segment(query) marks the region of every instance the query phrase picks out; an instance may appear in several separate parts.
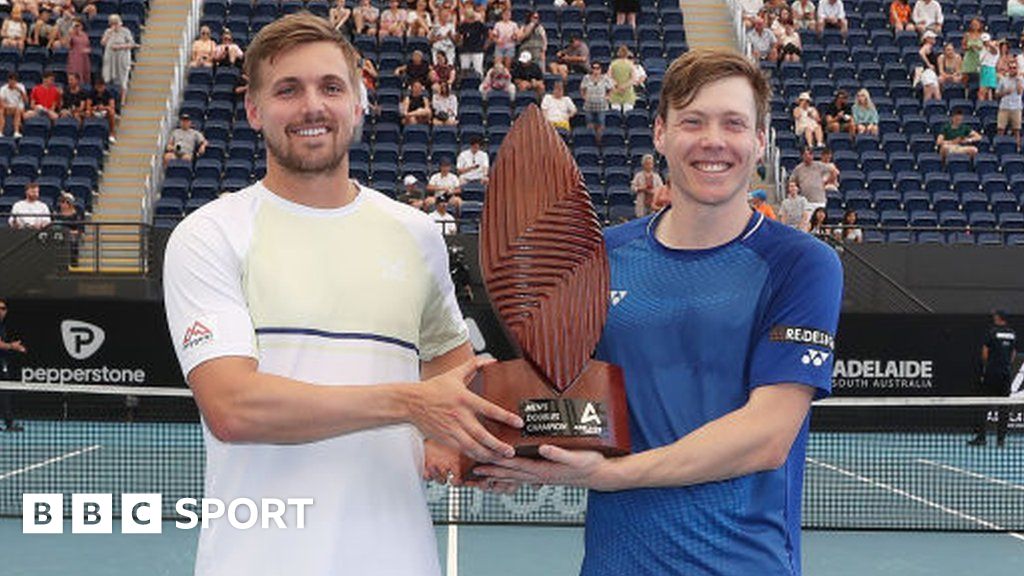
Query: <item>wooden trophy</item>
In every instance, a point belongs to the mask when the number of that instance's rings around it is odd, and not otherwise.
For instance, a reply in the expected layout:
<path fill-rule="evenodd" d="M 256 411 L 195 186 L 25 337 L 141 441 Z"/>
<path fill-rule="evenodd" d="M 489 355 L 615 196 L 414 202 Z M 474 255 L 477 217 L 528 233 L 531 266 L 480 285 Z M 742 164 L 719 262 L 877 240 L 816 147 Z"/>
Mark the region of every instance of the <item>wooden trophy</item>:
<path fill-rule="evenodd" d="M 485 366 L 469 386 L 476 393 L 523 418 L 525 426 L 520 430 L 487 420 L 484 425 L 497 437 L 515 447 L 517 456 L 538 457 L 539 445 L 550 444 L 571 449 L 597 450 L 612 457 L 630 452 L 627 405 L 621 368 L 591 359 L 606 319 L 609 294 L 609 266 L 600 223 L 580 172 L 564 142 L 532 103 L 517 119 L 500 148 L 488 183 L 479 239 L 482 276 L 490 301 L 511 342 L 519 349 L 521 358 Z M 475 463 L 466 459 L 462 469 L 469 473 Z"/>

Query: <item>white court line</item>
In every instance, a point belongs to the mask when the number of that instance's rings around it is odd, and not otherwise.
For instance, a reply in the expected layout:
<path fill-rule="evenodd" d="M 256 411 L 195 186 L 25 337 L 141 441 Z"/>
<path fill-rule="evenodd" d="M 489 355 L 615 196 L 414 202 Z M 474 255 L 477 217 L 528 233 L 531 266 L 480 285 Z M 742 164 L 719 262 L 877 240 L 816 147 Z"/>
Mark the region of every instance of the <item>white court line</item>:
<path fill-rule="evenodd" d="M 858 474 L 849 470 L 808 457 L 808 462 L 883 490 L 903 497 L 954 516 L 974 523 L 994 531 L 1003 532 L 1016 539 L 1024 541 L 1024 534 L 1009 532 L 1003 527 L 983 519 L 940 504 L 880 481 Z"/>
<path fill-rule="evenodd" d="M 2 480 L 21 474 L 52 464 L 87 453 L 100 449 L 102 446 L 97 444 L 80 449 L 36 463 L 0 475 L 0 480 Z"/>
<path fill-rule="evenodd" d="M 458 520 L 459 512 L 458 490 L 455 486 L 450 484 L 448 487 L 448 495 L 447 518 L 448 522 L 447 533 L 446 576 L 458 576 L 458 526 L 455 522 Z"/>
<path fill-rule="evenodd" d="M 1010 488 L 1015 490 L 1024 491 L 1024 485 L 1020 485 L 1004 480 L 988 476 L 968 470 L 925 459 L 917 459 L 916 461 L 920 463 L 936 467 L 947 471 L 961 474 L 976 479 Z"/>

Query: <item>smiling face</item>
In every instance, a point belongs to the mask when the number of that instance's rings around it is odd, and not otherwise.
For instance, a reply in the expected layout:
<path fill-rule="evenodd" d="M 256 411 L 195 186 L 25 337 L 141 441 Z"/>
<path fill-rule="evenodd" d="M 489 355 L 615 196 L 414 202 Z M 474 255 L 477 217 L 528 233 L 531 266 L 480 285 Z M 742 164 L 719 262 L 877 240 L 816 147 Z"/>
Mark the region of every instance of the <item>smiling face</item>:
<path fill-rule="evenodd" d="M 354 133 L 362 114 L 357 86 L 353 86 L 348 64 L 339 47 L 329 42 L 314 42 L 299 45 L 284 52 L 262 65 L 262 78 L 258 89 L 247 93 L 246 108 L 250 124 L 264 134 L 271 167 L 275 164 L 282 170 L 298 175 L 328 174 L 340 168 L 346 158 Z"/>
<path fill-rule="evenodd" d="M 731 76 L 704 85 L 688 105 L 682 108 L 669 108 L 665 119 L 658 117 L 655 124 L 655 147 L 667 160 L 674 190 L 686 200 L 702 205 L 716 206 L 744 200 L 750 177 L 765 148 L 765 134 L 758 126 L 754 92 L 749 82 L 743 77 Z"/>

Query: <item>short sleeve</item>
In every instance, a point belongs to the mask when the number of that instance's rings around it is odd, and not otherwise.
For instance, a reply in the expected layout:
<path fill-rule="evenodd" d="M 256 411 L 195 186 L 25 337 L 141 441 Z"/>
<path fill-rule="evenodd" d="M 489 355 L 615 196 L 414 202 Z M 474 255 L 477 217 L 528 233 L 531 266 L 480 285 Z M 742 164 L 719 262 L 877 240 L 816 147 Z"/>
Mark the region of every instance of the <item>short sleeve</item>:
<path fill-rule="evenodd" d="M 191 370 L 203 362 L 219 357 L 230 356 L 258 357 L 253 326 L 243 293 L 241 258 L 233 247 L 223 226 L 205 214 L 197 214 L 186 220 L 175 229 L 167 245 L 164 268 L 164 297 L 171 338 L 183 372 L 187 377 Z"/>
<path fill-rule="evenodd" d="M 839 259 L 830 247 L 820 242 L 800 242 L 792 266 L 776 265 L 772 272 L 784 275 L 772 280 L 760 324 L 755 331 L 749 379 L 750 386 L 785 383 L 799 383 L 814 387 L 817 399 L 830 394 L 834 351 L 834 344 L 842 296 L 843 273 Z"/>
<path fill-rule="evenodd" d="M 468 341 L 468 330 L 457 302 L 454 286 L 449 270 L 449 261 L 447 249 L 439 227 L 431 224 L 430 231 L 425 234 L 425 256 L 432 282 L 422 311 L 420 333 L 420 351 L 422 361 L 428 361 L 447 352 Z"/>

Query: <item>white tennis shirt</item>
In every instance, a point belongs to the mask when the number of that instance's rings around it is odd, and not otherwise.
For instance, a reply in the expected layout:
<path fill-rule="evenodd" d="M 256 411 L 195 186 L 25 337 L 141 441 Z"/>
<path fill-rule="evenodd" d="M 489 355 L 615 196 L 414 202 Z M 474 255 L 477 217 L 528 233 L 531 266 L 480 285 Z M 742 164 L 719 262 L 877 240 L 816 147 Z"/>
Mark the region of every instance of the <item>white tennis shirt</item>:
<path fill-rule="evenodd" d="M 351 204 L 337 209 L 314 209 L 286 201 L 258 183 L 206 205 L 184 220 L 173 232 L 166 251 L 164 283 L 168 322 L 183 374 L 206 360 L 226 356 L 256 357 L 260 371 L 320 385 L 356 385 L 419 380 L 419 363 L 454 349 L 467 340 L 467 330 L 456 301 L 448 270 L 447 253 L 440 231 L 428 216 L 363 186 Z M 305 508 L 305 529 L 297 530 L 294 506 L 284 515 L 288 528 L 235 529 L 223 518 L 201 531 L 195 574 L 200 575 L 359 575 L 439 575 L 437 550 L 420 475 L 423 462 L 422 437 L 412 425 L 389 426 L 299 445 L 229 444 L 216 439 L 204 423 L 206 454 L 205 497 L 222 499 L 313 498 L 314 504 Z"/>

